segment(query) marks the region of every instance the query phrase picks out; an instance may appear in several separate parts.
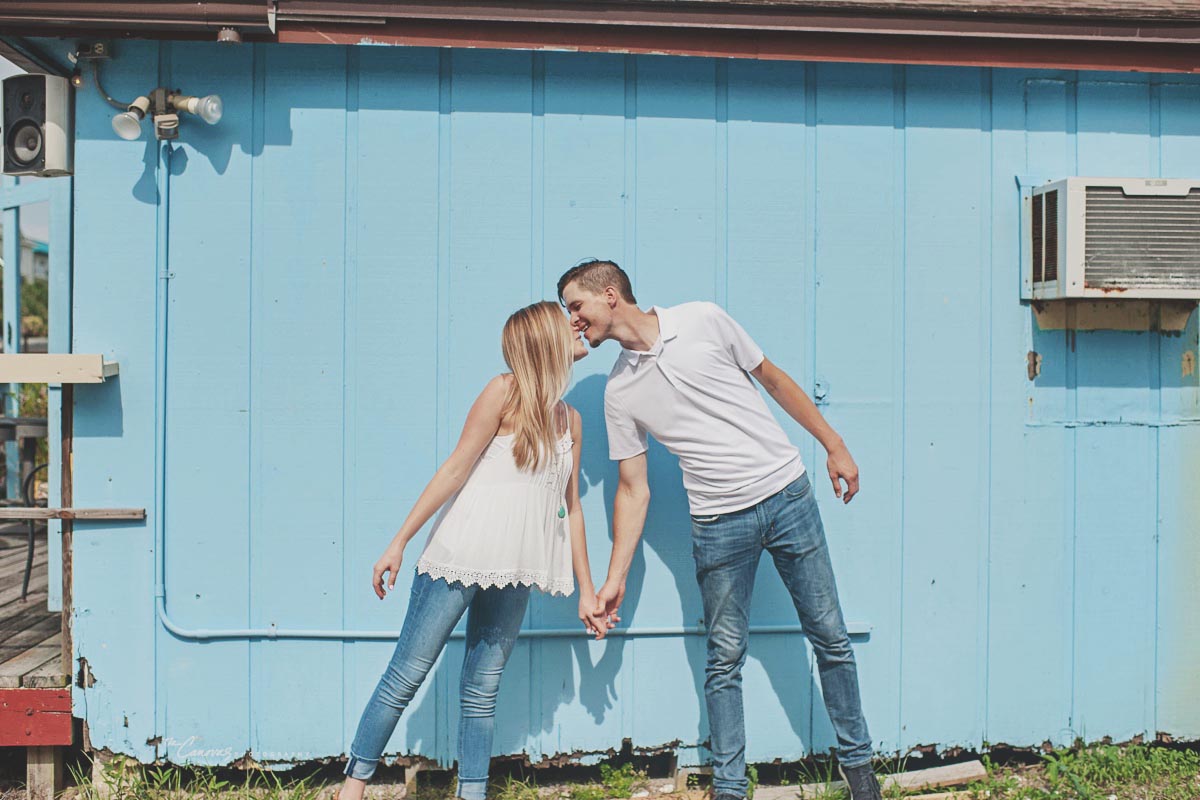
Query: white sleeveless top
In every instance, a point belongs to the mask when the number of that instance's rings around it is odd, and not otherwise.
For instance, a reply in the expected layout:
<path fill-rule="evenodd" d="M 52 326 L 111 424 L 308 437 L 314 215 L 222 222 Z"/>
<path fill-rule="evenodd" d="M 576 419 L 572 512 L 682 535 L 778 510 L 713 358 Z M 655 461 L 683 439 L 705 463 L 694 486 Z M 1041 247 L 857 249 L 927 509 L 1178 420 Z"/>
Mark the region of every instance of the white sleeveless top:
<path fill-rule="evenodd" d="M 447 502 L 436 520 L 416 568 L 417 572 L 454 582 L 486 588 L 523 584 L 553 594 L 568 595 L 574 592 L 574 583 L 568 518 L 565 512 L 565 492 L 572 468 L 572 440 L 569 428 L 556 442 L 555 449 L 536 472 L 518 469 L 511 451 L 515 434 L 496 435 L 485 449 L 458 493 Z"/>

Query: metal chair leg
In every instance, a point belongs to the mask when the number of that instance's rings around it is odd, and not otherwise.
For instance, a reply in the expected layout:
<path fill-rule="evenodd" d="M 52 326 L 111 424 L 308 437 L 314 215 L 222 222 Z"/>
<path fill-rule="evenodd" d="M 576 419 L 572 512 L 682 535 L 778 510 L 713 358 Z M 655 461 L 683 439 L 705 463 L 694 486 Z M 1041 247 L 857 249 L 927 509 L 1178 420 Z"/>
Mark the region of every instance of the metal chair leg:
<path fill-rule="evenodd" d="M 35 520 L 28 520 L 28 547 L 25 572 L 23 580 L 21 598 L 23 602 L 26 598 L 34 560 L 36 538 L 35 533 Z M 38 472 L 47 468 L 49 464 L 42 464 L 31 469 L 24 479 L 22 485 L 22 497 L 26 506 L 31 507 L 35 505 L 33 488 L 35 477 Z"/>

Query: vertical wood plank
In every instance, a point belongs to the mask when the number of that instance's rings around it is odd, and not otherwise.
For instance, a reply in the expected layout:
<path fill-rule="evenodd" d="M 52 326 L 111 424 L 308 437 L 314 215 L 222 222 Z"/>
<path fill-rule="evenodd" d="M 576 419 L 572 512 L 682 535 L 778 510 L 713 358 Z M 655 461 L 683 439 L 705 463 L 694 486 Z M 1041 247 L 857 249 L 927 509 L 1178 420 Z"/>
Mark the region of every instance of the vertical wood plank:
<path fill-rule="evenodd" d="M 1054 332 L 1054 353 L 1043 354 L 1043 375 L 1030 382 L 1020 355 L 1036 347 L 1033 316 L 1028 306 L 1019 303 L 1018 251 L 1021 231 L 1019 198 L 1014 176 L 1040 170 L 1055 175 L 1063 156 L 1057 136 L 1049 133 L 1056 124 L 1061 130 L 1065 117 L 1062 83 L 1041 84 L 1026 71 L 992 70 L 992 196 L 990 281 L 993 300 L 991 319 L 991 477 L 989 489 L 992 534 L 989 552 L 987 741 L 1070 744 L 1072 540 L 1063 498 L 1062 476 L 1070 466 L 1063 427 L 1028 427 L 1034 398 L 1055 398 L 1059 408 L 1045 413 L 1062 415 L 1064 369 L 1061 332 Z"/>
<path fill-rule="evenodd" d="M 344 591 L 338 566 L 342 558 L 339 531 L 342 519 L 343 385 L 344 288 L 346 51 L 340 48 L 306 47 L 266 48 L 261 163 L 254 179 L 263 189 L 255 211 L 261 214 L 261 258 L 255 262 L 249 313 L 254 346 L 250 368 L 252 424 L 251 483 L 250 625 L 257 627 L 340 628 Z M 340 675 L 342 643 L 336 640 L 256 641 L 250 646 L 251 746 L 259 760 L 298 760 L 341 749 L 341 731 L 329 722 L 341 716 L 341 692 L 311 692 L 306 675 Z M 287 725 L 264 727 L 258 720 L 276 708 L 290 708 Z M 297 369 L 293 359 L 298 345 L 304 349 L 303 368 Z"/>
<path fill-rule="evenodd" d="M 981 516 L 987 484 L 983 466 L 989 457 L 978 433 L 986 428 L 986 330 L 978 321 L 983 278 L 979 218 L 987 187 L 978 165 L 990 151 L 981 131 L 980 77 L 978 71 L 907 68 L 905 116 L 906 146 L 905 228 L 906 246 L 905 330 L 904 593 L 902 717 L 905 728 L 904 744 L 977 745 L 982 727 L 982 643 L 977 632 L 986 626 L 986 612 L 978 600 L 979 568 L 985 556 L 986 518 Z"/>

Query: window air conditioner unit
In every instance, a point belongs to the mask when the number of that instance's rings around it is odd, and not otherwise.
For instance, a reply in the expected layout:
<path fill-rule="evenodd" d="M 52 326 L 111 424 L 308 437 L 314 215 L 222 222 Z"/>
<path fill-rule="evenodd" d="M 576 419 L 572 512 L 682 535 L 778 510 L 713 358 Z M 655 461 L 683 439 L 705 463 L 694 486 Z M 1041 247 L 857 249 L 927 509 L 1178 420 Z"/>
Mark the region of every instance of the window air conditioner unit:
<path fill-rule="evenodd" d="M 1030 299 L 1100 298 L 1181 299 L 1200 298 L 1200 180 L 1071 177 L 1037 187 L 1025 201 L 1025 292 Z"/>

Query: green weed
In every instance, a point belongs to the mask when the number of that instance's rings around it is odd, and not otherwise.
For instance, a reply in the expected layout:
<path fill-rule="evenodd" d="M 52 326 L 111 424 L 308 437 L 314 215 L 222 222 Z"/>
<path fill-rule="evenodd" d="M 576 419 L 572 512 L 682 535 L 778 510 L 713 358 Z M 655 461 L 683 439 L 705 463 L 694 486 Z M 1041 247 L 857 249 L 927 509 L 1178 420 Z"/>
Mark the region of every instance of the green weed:
<path fill-rule="evenodd" d="M 91 774 L 71 766 L 70 771 L 77 788 L 76 800 L 190 800 L 317 800 L 322 789 L 312 783 L 312 775 L 284 780 L 278 773 L 260 769 L 247 770 L 241 782 L 237 783 L 219 778 L 215 770 L 205 767 L 144 766 L 125 756 L 118 755 L 104 762 L 100 770 L 103 786 L 96 785 Z"/>
<path fill-rule="evenodd" d="M 821 760 L 800 765 L 799 773 L 796 778 L 797 783 L 813 787 L 806 791 L 804 796 L 805 800 L 842 800 L 848 797 L 847 791 L 841 786 L 834 786 L 842 779 L 832 760 Z"/>
<path fill-rule="evenodd" d="M 631 763 L 627 763 L 618 768 L 614 768 L 606 764 L 600 765 L 601 781 L 610 798 L 629 798 L 635 789 L 644 785 L 646 776 L 644 772 L 635 770 Z"/>
<path fill-rule="evenodd" d="M 590 783 L 585 784 L 575 784 L 569 787 L 568 792 L 569 800 L 606 800 L 608 797 L 608 793 L 605 787 L 601 785 Z"/>
<path fill-rule="evenodd" d="M 522 780 L 508 776 L 500 790 L 495 796 L 497 800 L 539 800 L 540 796 L 535 782 L 532 777 Z"/>
<path fill-rule="evenodd" d="M 968 787 L 970 797 L 991 800 L 1129 800 L 1193 800 L 1200 795 L 1200 753 L 1141 744 L 1120 746 L 1104 744 L 1086 746 L 1078 745 L 1045 753 L 1039 766 L 1010 768 L 998 766 L 986 756 L 982 759 L 989 773 L 987 778 Z"/>

